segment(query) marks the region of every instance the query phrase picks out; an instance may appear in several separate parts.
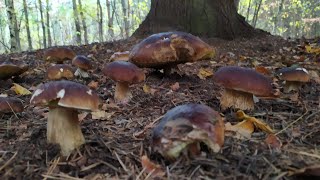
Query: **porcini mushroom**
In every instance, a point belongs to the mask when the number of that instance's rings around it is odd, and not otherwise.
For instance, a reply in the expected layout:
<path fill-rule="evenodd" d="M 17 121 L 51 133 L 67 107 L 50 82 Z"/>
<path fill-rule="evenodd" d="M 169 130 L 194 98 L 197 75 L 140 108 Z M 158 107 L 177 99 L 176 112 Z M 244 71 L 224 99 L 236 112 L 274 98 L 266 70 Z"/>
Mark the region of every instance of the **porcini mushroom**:
<path fill-rule="evenodd" d="M 59 80 L 64 78 L 68 79 L 72 79 L 74 78 L 73 69 L 69 65 L 63 64 L 57 64 L 53 66 L 50 66 L 47 70 L 47 76 L 49 80 Z"/>
<path fill-rule="evenodd" d="M 152 35 L 143 40 L 139 44 L 135 45 L 129 56 L 129 60 L 135 64 L 140 67 L 153 68 L 160 69 L 164 69 L 166 73 L 170 73 L 170 69 L 178 64 L 189 62 L 194 62 L 200 60 L 211 58 L 215 55 L 215 49 L 203 41 L 199 38 L 188 33 L 182 32 L 165 32 Z"/>
<path fill-rule="evenodd" d="M 2 80 L 6 80 L 14 76 L 18 76 L 28 70 L 28 65 L 24 64 L 15 64 L 11 62 L 6 61 L 0 64 L 0 79 Z"/>
<path fill-rule="evenodd" d="M 136 84 L 144 81 L 145 79 L 145 75 L 143 71 L 135 65 L 129 62 L 125 61 L 115 61 L 105 65 L 102 71 L 103 71 L 104 75 L 105 75 L 116 82 L 115 93 L 114 97 L 117 103 L 126 104 L 132 97 L 131 90 L 130 92 L 129 85 L 132 84 Z"/>
<path fill-rule="evenodd" d="M 16 113 L 22 112 L 24 109 L 22 102 L 19 99 L 11 97 L 0 97 L 0 113 L 7 113 L 11 112 Z"/>
<path fill-rule="evenodd" d="M 78 76 L 83 78 L 87 78 L 89 77 L 89 73 L 88 75 L 87 71 L 93 68 L 92 62 L 87 58 L 85 56 L 79 55 L 75 57 L 74 57 L 72 61 L 72 64 L 77 67 L 77 69 L 75 73 L 73 74 L 76 76 Z"/>
<path fill-rule="evenodd" d="M 205 143 L 209 148 L 215 152 L 218 152 L 224 144 L 224 124 L 222 119 L 218 112 L 205 105 L 199 104 L 184 104 L 176 107 L 168 111 L 160 121 L 160 123 L 153 129 L 152 136 L 152 144 L 155 150 L 162 154 L 166 158 L 170 160 L 175 159 L 180 155 L 182 151 L 187 150 L 193 155 L 195 154 L 199 154 L 200 150 L 200 142 Z"/>
<path fill-rule="evenodd" d="M 273 89 L 272 80 L 257 72 L 251 69 L 234 66 L 225 66 L 227 67 L 222 67 L 217 70 L 214 75 L 214 82 L 220 86 L 225 87 L 220 98 L 220 104 L 222 109 L 227 109 L 225 108 L 231 107 L 238 108 L 242 110 L 247 110 L 254 109 L 254 105 L 253 96 L 254 95 L 262 97 L 275 97 L 279 95 L 277 90 Z"/>
<path fill-rule="evenodd" d="M 123 52 L 116 52 L 111 56 L 109 60 L 111 61 L 115 61 L 119 60 L 128 61 L 129 59 L 129 57 L 130 51 L 125 51 Z"/>
<path fill-rule="evenodd" d="M 43 57 L 45 61 L 59 63 L 57 64 L 61 64 L 66 60 L 72 60 L 76 55 L 76 54 L 72 49 L 65 47 L 53 47 L 44 51 L 44 53 Z"/>
<path fill-rule="evenodd" d="M 278 72 L 280 79 L 285 81 L 284 90 L 285 93 L 289 93 L 291 91 L 295 90 L 297 91 L 303 83 L 309 82 L 310 81 L 310 77 L 308 71 L 304 68 L 294 68 L 290 67 L 288 68 L 284 68 L 279 70 Z"/>
<path fill-rule="evenodd" d="M 100 101 L 98 95 L 86 86 L 72 81 L 60 80 L 62 81 L 53 81 L 43 84 L 36 90 L 34 92 L 31 98 L 30 103 L 35 105 L 39 105 L 48 106 L 49 110 L 47 128 L 47 139 L 49 143 L 59 144 L 61 148 L 61 152 L 63 156 L 68 156 L 72 151 L 80 146 L 86 142 L 81 131 L 78 116 L 78 110 L 82 110 L 93 111 L 98 109 Z"/>

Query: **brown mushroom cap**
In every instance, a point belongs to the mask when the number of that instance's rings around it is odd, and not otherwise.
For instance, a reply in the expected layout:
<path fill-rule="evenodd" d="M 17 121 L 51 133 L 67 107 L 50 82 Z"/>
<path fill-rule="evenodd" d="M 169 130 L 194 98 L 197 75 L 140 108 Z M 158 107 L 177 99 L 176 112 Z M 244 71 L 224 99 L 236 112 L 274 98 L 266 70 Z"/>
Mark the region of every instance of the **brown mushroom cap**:
<path fill-rule="evenodd" d="M 119 60 L 128 61 L 129 59 L 129 57 L 130 51 L 126 51 L 122 52 L 116 52 L 110 57 L 110 61 L 115 61 Z"/>
<path fill-rule="evenodd" d="M 79 56 L 75 56 L 72 61 L 72 64 L 77 67 L 83 70 L 88 70 L 92 69 L 93 65 L 92 67 L 92 62 L 86 57 L 82 55 L 77 55 Z"/>
<path fill-rule="evenodd" d="M 50 66 L 47 70 L 47 76 L 49 80 L 58 80 L 63 78 L 72 79 L 74 77 L 73 73 L 73 69 L 69 65 L 63 64 L 57 64 L 53 66 Z"/>
<path fill-rule="evenodd" d="M 184 105 L 181 105 L 174 108 L 167 112 L 161 120 L 159 124 L 153 129 L 152 140 L 154 146 L 161 154 L 170 158 L 176 158 L 180 153 L 186 145 L 192 144 L 196 141 L 206 143 L 210 148 L 216 152 L 219 151 L 224 142 L 224 125 L 223 120 L 218 112 L 205 105 L 199 104 L 188 104 Z"/>
<path fill-rule="evenodd" d="M 303 68 L 284 68 L 280 70 L 278 72 L 281 79 L 287 81 L 305 82 L 309 82 L 310 81 L 310 77 L 309 74 L 307 70 Z"/>
<path fill-rule="evenodd" d="M 271 80 L 263 75 L 251 69 L 234 66 L 225 66 L 227 67 L 222 67 L 217 70 L 214 75 L 214 82 L 228 89 L 250 93 L 254 95 L 265 97 L 274 96 L 276 92 L 275 91 L 272 86 L 272 80 Z"/>
<path fill-rule="evenodd" d="M 17 99 L 18 98 L 6 97 L 0 97 L 0 112 L 6 113 L 14 111 L 12 112 L 21 112 L 25 109 L 24 108 L 22 104 L 21 100 Z"/>
<path fill-rule="evenodd" d="M 115 81 L 120 82 L 125 82 L 131 84 L 139 83 L 145 80 L 145 75 L 143 71 L 134 64 L 124 61 L 115 61 L 108 64 L 105 64 L 105 65 L 102 71 L 103 71 L 104 75 L 108 76 L 110 78 Z"/>
<path fill-rule="evenodd" d="M 0 79 L 8 79 L 12 77 L 13 76 L 17 76 L 23 73 L 28 70 L 28 66 L 25 64 L 14 64 L 9 62 L 5 62 L 0 64 Z"/>
<path fill-rule="evenodd" d="M 197 61 L 201 59 L 211 58 L 215 55 L 215 50 L 206 43 L 199 38 L 188 33 L 182 32 L 165 32 L 152 35 L 148 37 L 134 47 L 129 56 L 129 60 L 138 66 L 142 67 L 161 68 L 168 65 L 173 65 L 181 63 Z"/>
<path fill-rule="evenodd" d="M 57 104 L 58 106 L 71 108 L 83 110 L 96 110 L 99 108 L 100 100 L 97 94 L 90 89 L 86 86 L 72 81 L 60 80 L 62 81 L 54 81 L 43 84 L 34 92 L 31 98 L 30 102 L 31 104 L 49 106 Z"/>
<path fill-rule="evenodd" d="M 47 49 L 44 53 L 44 59 L 45 61 L 56 62 L 61 63 L 66 60 L 72 60 L 76 55 L 76 53 L 72 50 L 70 48 L 64 47 L 54 47 Z"/>

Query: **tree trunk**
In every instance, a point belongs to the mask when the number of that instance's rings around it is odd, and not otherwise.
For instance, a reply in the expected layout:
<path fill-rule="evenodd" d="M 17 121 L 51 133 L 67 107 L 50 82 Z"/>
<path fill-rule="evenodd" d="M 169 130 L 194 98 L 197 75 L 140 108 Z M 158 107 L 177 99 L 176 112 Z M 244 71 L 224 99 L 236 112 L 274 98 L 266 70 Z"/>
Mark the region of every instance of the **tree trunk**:
<path fill-rule="evenodd" d="M 28 44 L 28 50 L 32 50 L 33 49 L 32 44 L 30 29 L 28 17 L 29 16 L 28 12 L 28 8 L 27 5 L 26 0 L 23 0 L 23 4 L 25 17 L 26 25 L 27 36 Z"/>
<path fill-rule="evenodd" d="M 46 24 L 47 28 L 48 42 L 48 47 L 51 47 L 52 45 L 52 41 L 50 29 L 50 23 L 49 8 L 49 0 L 46 0 Z"/>
<path fill-rule="evenodd" d="M 78 0 L 80 12 L 80 16 L 82 23 L 82 25 L 84 33 L 84 38 L 85 44 L 88 44 L 88 34 L 86 22 L 86 19 L 83 12 L 84 10 L 82 7 L 82 5 L 81 0 Z"/>
<path fill-rule="evenodd" d="M 99 42 L 103 42 L 103 20 L 102 7 L 100 1 L 101 0 L 97 0 L 97 9 L 98 25 L 98 30 L 99 38 Z"/>
<path fill-rule="evenodd" d="M 17 34 L 17 29 L 18 29 L 16 16 L 14 6 L 13 0 L 5 0 L 5 4 L 7 8 L 7 13 L 9 22 L 10 40 L 10 51 L 13 52 L 19 51 L 18 43 L 17 38 L 20 38 L 16 36 L 20 34 L 18 32 Z"/>
<path fill-rule="evenodd" d="M 189 32 L 195 35 L 210 37 L 218 37 L 228 39 L 233 39 L 239 37 L 250 37 L 256 32 L 253 27 L 248 24 L 243 17 L 238 14 L 233 0 L 173 0 L 151 0 L 151 9 L 146 18 L 133 35 L 136 36 L 175 30 Z"/>
<path fill-rule="evenodd" d="M 122 10 L 123 14 L 124 28 L 125 34 L 125 38 L 128 38 L 129 36 L 129 27 L 128 16 L 127 9 L 126 0 L 121 0 Z"/>
<path fill-rule="evenodd" d="M 72 0 L 73 7 L 73 11 L 75 23 L 76 33 L 76 40 L 78 45 L 82 44 L 81 43 L 81 32 L 79 20 L 78 11 L 77 7 L 76 0 Z"/>
<path fill-rule="evenodd" d="M 273 34 L 277 34 L 278 30 L 278 23 L 279 19 L 281 20 L 282 11 L 283 7 L 284 0 L 281 0 L 279 6 L 278 12 L 275 18 L 273 32 Z"/>
<path fill-rule="evenodd" d="M 114 15 L 114 9 L 111 13 L 111 4 L 110 0 L 106 0 L 107 11 L 108 17 L 108 32 L 111 37 L 112 40 L 114 37 L 113 23 Z"/>
<path fill-rule="evenodd" d="M 253 27 L 256 27 L 256 23 L 258 18 L 258 16 L 262 2 L 262 0 L 260 0 L 259 3 L 256 4 L 256 6 L 253 19 L 252 21 Z"/>
<path fill-rule="evenodd" d="M 46 35 L 46 30 L 44 20 L 43 13 L 42 4 L 41 0 L 38 0 L 40 13 L 41 19 L 42 30 L 43 38 L 42 36 L 43 40 L 43 44 L 44 48 L 47 48 Z"/>

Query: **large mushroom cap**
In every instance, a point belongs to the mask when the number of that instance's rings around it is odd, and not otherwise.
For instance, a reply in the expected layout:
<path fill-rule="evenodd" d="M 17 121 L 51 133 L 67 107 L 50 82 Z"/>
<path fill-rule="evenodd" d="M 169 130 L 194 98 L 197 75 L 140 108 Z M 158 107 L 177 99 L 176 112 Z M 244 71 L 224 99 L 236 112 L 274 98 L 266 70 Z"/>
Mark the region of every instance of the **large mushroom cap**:
<path fill-rule="evenodd" d="M 17 99 L 18 98 L 6 97 L 0 97 L 0 112 L 6 113 L 11 112 L 21 112 L 25 109 L 24 108 L 22 104 L 21 100 Z"/>
<path fill-rule="evenodd" d="M 44 59 L 45 61 L 56 62 L 61 63 L 66 60 L 72 60 L 76 55 L 76 53 L 72 50 L 70 48 L 64 47 L 54 47 L 47 49 L 44 53 Z"/>
<path fill-rule="evenodd" d="M 96 110 L 99 108 L 100 100 L 97 94 L 90 89 L 86 86 L 75 82 L 63 80 L 61 81 L 54 81 L 43 84 L 34 92 L 31 98 L 30 103 L 32 104 L 47 105 L 49 106 L 57 104 L 58 106 L 71 108 L 83 110 Z"/>
<path fill-rule="evenodd" d="M 0 79 L 4 79 L 5 80 L 11 78 L 13 76 L 18 76 L 28 70 L 28 66 L 25 64 L 14 64 L 10 62 L 5 62 L 0 64 Z"/>
<path fill-rule="evenodd" d="M 58 80 L 64 78 L 69 79 L 73 79 L 74 75 L 73 74 L 73 69 L 69 65 L 63 64 L 57 64 L 53 66 L 50 66 L 47 70 L 47 76 L 49 80 Z"/>
<path fill-rule="evenodd" d="M 225 66 L 227 67 L 222 67 L 217 70 L 214 75 L 214 82 L 228 89 L 236 90 L 237 91 L 246 92 L 257 96 L 268 97 L 273 97 L 275 92 L 276 93 L 272 86 L 272 80 L 271 80 L 263 75 L 251 69 L 234 66 Z"/>
<path fill-rule="evenodd" d="M 204 142 L 215 152 L 219 151 L 224 142 L 224 127 L 223 120 L 218 112 L 205 105 L 197 104 L 188 104 L 184 105 L 181 105 L 174 108 L 167 112 L 161 120 L 159 124 L 154 128 L 152 136 L 152 140 L 153 144 L 158 151 L 163 155 L 169 158 L 176 158 L 185 147 L 193 143 L 198 142 Z"/>
<path fill-rule="evenodd" d="M 168 65 L 173 65 L 181 63 L 197 61 L 201 59 L 204 59 L 213 57 L 215 53 L 214 49 L 204 42 L 199 38 L 188 33 L 180 32 L 163 32 L 165 33 L 160 33 L 149 36 L 134 47 L 129 56 L 129 60 L 140 67 L 161 68 Z"/>
<path fill-rule="evenodd" d="M 92 62 L 86 57 L 82 55 L 77 55 L 79 56 L 75 56 L 72 61 L 72 64 L 77 67 L 83 70 L 89 70 L 93 68 Z"/>
<path fill-rule="evenodd" d="M 290 68 L 284 68 L 279 70 L 278 73 L 281 79 L 287 81 L 305 82 L 309 82 L 310 81 L 310 77 L 308 71 L 304 68 L 292 68 L 288 67 Z"/>
<path fill-rule="evenodd" d="M 119 82 L 125 82 L 129 84 L 139 83 L 145 80 L 145 75 L 143 71 L 134 64 L 124 61 L 115 61 L 108 64 L 105 64 L 105 65 L 102 71 L 103 71 L 104 74 L 113 80 Z"/>

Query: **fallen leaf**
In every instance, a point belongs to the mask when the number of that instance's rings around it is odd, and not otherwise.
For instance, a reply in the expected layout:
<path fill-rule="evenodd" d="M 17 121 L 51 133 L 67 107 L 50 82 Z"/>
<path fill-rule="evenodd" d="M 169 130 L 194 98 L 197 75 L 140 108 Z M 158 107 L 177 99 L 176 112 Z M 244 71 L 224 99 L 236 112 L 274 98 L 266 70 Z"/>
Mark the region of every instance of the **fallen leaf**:
<path fill-rule="evenodd" d="M 227 133 L 228 135 L 228 131 L 231 131 L 237 133 L 231 136 L 234 136 L 235 138 L 242 139 L 246 139 L 251 138 L 251 136 L 254 131 L 254 126 L 252 122 L 245 120 L 235 125 L 231 125 L 231 123 L 229 122 L 225 124 L 226 135 Z"/>
<path fill-rule="evenodd" d="M 18 84 L 14 83 L 12 84 L 15 85 L 10 88 L 16 92 L 16 94 L 21 95 L 28 95 L 32 94 L 30 91 L 23 87 Z"/>
<path fill-rule="evenodd" d="M 88 87 L 90 87 L 92 89 L 97 89 L 98 88 L 98 84 L 100 83 L 97 82 L 92 80 L 88 85 Z"/>
<path fill-rule="evenodd" d="M 170 86 L 170 87 L 173 91 L 177 91 L 180 87 L 178 82 L 176 82 L 176 83 Z"/>
<path fill-rule="evenodd" d="M 312 80 L 313 79 L 316 83 L 320 84 L 320 78 L 317 72 L 312 70 L 311 71 L 310 69 L 309 74 Z"/>
<path fill-rule="evenodd" d="M 265 142 L 267 145 L 271 145 L 269 146 L 276 149 L 278 149 L 282 147 L 282 143 L 279 138 L 275 135 L 273 134 L 269 134 L 265 140 Z"/>
<path fill-rule="evenodd" d="M 141 162 L 142 166 L 145 170 L 145 172 L 149 174 L 149 173 L 153 173 L 150 175 L 153 177 L 162 177 L 166 174 L 165 173 L 163 169 L 159 164 L 155 164 L 154 162 L 150 161 L 150 159 L 145 155 L 144 154 L 141 158 Z"/>
<path fill-rule="evenodd" d="M 247 115 L 241 110 L 239 110 L 236 112 L 236 116 L 238 119 L 251 121 L 257 128 L 265 132 L 271 134 L 269 133 L 273 134 L 274 132 L 269 125 L 264 122 L 263 121 Z"/>
<path fill-rule="evenodd" d="M 88 112 L 82 112 L 84 113 L 78 114 L 78 118 L 79 122 L 83 121 L 84 119 L 88 114 Z"/>
<path fill-rule="evenodd" d="M 316 47 L 312 45 L 307 45 L 306 47 L 305 45 L 306 52 L 309 53 L 313 53 L 318 55 L 319 53 L 320 55 L 320 47 Z"/>
<path fill-rule="evenodd" d="M 241 55 L 239 57 L 240 62 L 241 61 L 245 61 L 248 57 Z"/>
<path fill-rule="evenodd" d="M 111 116 L 116 112 L 113 112 L 109 113 L 103 110 L 99 111 L 97 111 L 91 112 L 92 116 L 92 119 L 106 120 L 110 118 L 111 118 Z"/>
<path fill-rule="evenodd" d="M 266 75 L 270 75 L 271 73 L 268 69 L 262 66 L 256 66 L 255 69 L 256 71 L 262 74 Z"/>
<path fill-rule="evenodd" d="M 152 88 L 149 86 L 145 84 L 144 83 L 143 90 L 144 92 L 148 94 L 154 95 L 157 90 Z"/>
<path fill-rule="evenodd" d="M 299 93 L 297 92 L 295 93 L 290 95 L 290 97 L 289 97 L 291 101 L 295 102 L 298 101 L 299 97 Z"/>
<path fill-rule="evenodd" d="M 306 179 L 311 179 L 312 176 L 316 177 L 320 177 L 320 165 L 318 164 L 314 165 L 313 165 L 299 169 L 296 170 L 292 172 L 289 172 L 289 176 L 295 175 L 296 176 L 305 176 Z"/>
<path fill-rule="evenodd" d="M 213 74 L 212 70 L 208 69 L 209 68 L 203 69 L 205 68 L 200 68 L 200 69 L 197 75 L 199 78 L 204 80 L 208 77 L 212 76 Z"/>

